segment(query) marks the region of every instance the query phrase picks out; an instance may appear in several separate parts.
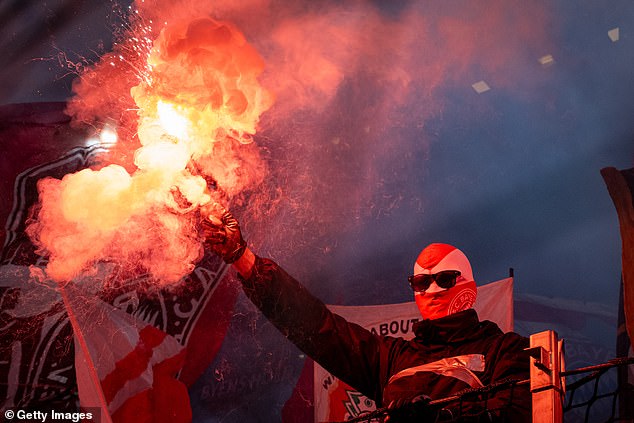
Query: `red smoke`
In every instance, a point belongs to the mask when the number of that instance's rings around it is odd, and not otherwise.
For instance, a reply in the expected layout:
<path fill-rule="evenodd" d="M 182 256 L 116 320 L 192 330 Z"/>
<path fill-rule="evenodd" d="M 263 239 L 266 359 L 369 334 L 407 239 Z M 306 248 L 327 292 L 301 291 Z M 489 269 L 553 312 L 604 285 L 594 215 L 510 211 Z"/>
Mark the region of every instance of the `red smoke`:
<path fill-rule="evenodd" d="M 358 222 L 384 215 L 402 206 L 424 208 L 424 199 L 420 198 L 403 166 L 404 160 L 417 160 L 419 172 L 424 173 L 430 139 L 426 127 L 430 119 L 441 117 L 450 91 L 452 99 L 476 95 L 470 85 L 483 79 L 494 89 L 504 89 L 515 95 L 530 96 L 544 74 L 537 60 L 547 53 L 558 59 L 550 41 L 552 23 L 547 5 L 528 2 L 497 0 L 465 2 L 290 2 L 271 0 L 228 2 L 214 0 L 138 1 L 130 30 L 124 33 L 112 52 L 78 79 L 69 112 L 77 121 L 101 127 L 106 120 L 116 123 L 120 139 L 107 162 L 121 164 L 135 180 L 139 171 L 144 179 L 132 185 L 148 190 L 152 213 L 171 202 L 172 176 L 157 183 L 158 189 L 151 188 L 151 151 L 169 151 L 173 133 L 164 134 L 154 122 L 159 110 L 196 124 L 183 130 L 188 133 L 185 158 L 193 158 L 184 172 L 178 166 L 170 171 L 177 175 L 179 190 L 191 182 L 192 197 L 200 194 L 201 180 L 188 171 L 214 177 L 221 189 L 211 194 L 233 199 L 253 188 L 271 190 L 276 203 L 250 208 L 248 216 L 265 209 L 260 223 L 269 224 L 269 246 L 291 249 L 300 256 L 299 247 L 313 244 L 340 230 L 341 221 Z M 251 137 L 260 116 L 272 103 L 270 95 L 255 84 L 256 78 L 276 95 L 276 104 L 266 113 L 264 151 L 253 145 L 241 145 Z M 478 120 L 478 113 L 488 113 L 485 97 L 469 115 Z M 246 35 L 239 33 L 234 26 L 199 16 L 200 12 L 235 23 Z M 268 170 L 261 154 L 276 155 Z M 317 245 L 327 251 L 331 245 Z"/>
<path fill-rule="evenodd" d="M 139 19 L 114 51 L 84 75 L 75 86 L 77 96 L 68 109 L 76 119 L 103 127 L 105 121 L 117 123 L 123 138 L 115 158 L 126 167 L 104 161 L 100 168 L 90 169 L 67 175 L 61 180 L 49 178 L 38 183 L 41 204 L 35 221 L 27 229 L 35 243 L 49 255 L 47 275 L 56 280 L 66 281 L 89 269 L 97 261 L 110 261 L 132 271 L 147 272 L 161 282 L 175 282 L 191 271 L 202 254 L 195 223 L 195 210 L 211 201 L 225 201 L 261 183 L 266 171 L 256 148 L 249 146 L 260 116 L 273 103 L 270 94 L 262 88 L 257 79 L 265 66 L 262 58 L 234 26 L 204 17 L 163 23 L 156 39 L 146 38 L 155 32 Z M 213 180 L 219 189 L 208 191 L 206 180 Z"/>

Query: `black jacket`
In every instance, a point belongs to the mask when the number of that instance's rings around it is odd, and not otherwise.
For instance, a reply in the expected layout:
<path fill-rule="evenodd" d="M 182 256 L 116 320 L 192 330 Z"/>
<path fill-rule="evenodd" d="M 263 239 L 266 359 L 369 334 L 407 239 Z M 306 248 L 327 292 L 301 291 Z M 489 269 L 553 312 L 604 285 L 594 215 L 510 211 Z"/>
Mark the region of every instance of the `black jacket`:
<path fill-rule="evenodd" d="M 387 405 L 393 400 L 423 394 L 434 400 L 446 398 L 471 387 L 479 386 L 473 376 L 486 386 L 506 379 L 525 380 L 529 378 L 529 358 L 524 349 L 528 347 L 528 340 L 514 333 L 503 333 L 496 324 L 488 321 L 480 322 L 475 311 L 471 309 L 436 320 L 423 320 L 415 325 L 415 338 L 411 340 L 377 335 L 329 311 L 325 305 L 275 263 L 267 259 L 257 258 L 253 274 L 242 284 L 246 295 L 280 331 L 303 351 L 331 373 L 376 402 L 377 406 Z M 509 390 L 492 391 L 484 404 L 482 398 L 450 402 L 445 406 L 462 415 L 476 414 L 485 407 L 492 416 L 502 417 L 514 422 L 531 421 L 530 411 L 531 399 L 528 386 L 524 384 Z M 483 365 L 483 369 L 472 366 L 472 371 L 461 369 L 457 373 L 454 367 L 438 360 L 457 356 L 471 358 Z M 434 362 L 432 371 L 421 371 L 400 377 L 394 376 L 402 370 Z M 512 396 L 512 406 L 507 406 Z"/>

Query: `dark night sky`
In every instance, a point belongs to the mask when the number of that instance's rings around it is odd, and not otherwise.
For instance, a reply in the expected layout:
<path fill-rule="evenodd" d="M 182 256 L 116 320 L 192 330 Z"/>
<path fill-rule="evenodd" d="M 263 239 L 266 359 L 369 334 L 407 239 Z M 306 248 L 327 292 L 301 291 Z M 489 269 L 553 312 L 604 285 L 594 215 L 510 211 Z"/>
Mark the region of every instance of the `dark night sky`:
<path fill-rule="evenodd" d="M 259 246 L 262 253 L 273 255 L 327 302 L 353 304 L 411 300 L 405 280 L 420 249 L 429 242 L 453 242 L 471 258 L 476 280 L 486 282 L 505 277 L 510 266 L 516 270 L 516 292 L 617 305 L 620 270 L 620 242 L 616 214 L 599 172 L 602 167 L 630 168 L 634 157 L 634 3 L 625 1 L 464 2 L 403 2 L 398 8 L 378 2 L 319 3 L 297 2 L 288 11 L 282 2 L 251 1 L 246 8 L 225 6 L 213 10 L 214 16 L 235 22 L 265 58 L 268 73 L 265 79 L 278 94 L 276 106 L 261 119 L 263 130 L 256 139 L 274 160 L 297 173 L 278 182 L 289 193 L 297 193 L 299 204 L 276 216 L 277 228 L 266 228 L 272 240 Z M 0 5 L 0 48 L 3 65 L 0 74 L 0 104 L 66 100 L 74 76 L 58 64 L 62 54 L 74 61 L 83 56 L 92 62 L 111 47 L 111 32 L 117 21 L 108 2 L 86 1 L 31 2 L 14 0 Z M 320 66 L 297 70 L 297 50 L 328 64 L 331 73 L 319 79 Z M 279 35 L 299 29 L 306 38 L 300 50 Z M 485 80 L 491 89 L 479 95 L 471 86 Z M 612 41 L 607 32 L 619 28 L 619 40 Z M 555 61 L 544 65 L 538 61 L 549 54 Z"/>

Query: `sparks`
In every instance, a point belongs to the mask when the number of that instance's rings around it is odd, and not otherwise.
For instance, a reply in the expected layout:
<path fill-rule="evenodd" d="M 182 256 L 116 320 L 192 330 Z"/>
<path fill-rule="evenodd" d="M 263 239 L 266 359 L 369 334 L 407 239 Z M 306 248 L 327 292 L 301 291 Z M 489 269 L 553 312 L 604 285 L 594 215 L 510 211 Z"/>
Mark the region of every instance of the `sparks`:
<path fill-rule="evenodd" d="M 130 268 L 151 273 L 156 280 L 165 283 L 175 282 L 189 272 L 200 257 L 200 243 L 190 212 L 212 201 L 212 195 L 233 196 L 262 182 L 264 169 L 255 149 L 241 150 L 240 142 L 249 142 L 256 131 L 260 115 L 272 105 L 272 97 L 257 81 L 264 67 L 262 58 L 234 26 L 206 18 L 167 24 L 153 41 L 145 37 L 124 37 L 125 45 L 118 46 L 116 54 L 106 56 L 98 69 L 106 75 L 105 81 L 117 81 L 119 89 L 126 91 L 136 103 L 135 138 L 142 145 L 126 154 L 134 156 L 134 166 L 126 167 L 113 163 L 96 170 L 90 169 L 67 175 L 61 180 L 49 179 L 39 185 L 42 207 L 37 219 L 28 230 L 35 243 L 50 252 L 47 274 L 56 281 L 68 281 L 104 258 Z M 113 126 L 105 126 L 98 135 L 102 143 L 128 145 L 120 141 Z M 83 92 L 101 102 L 93 88 L 95 84 L 87 81 L 91 88 Z M 134 31 L 151 33 L 140 19 Z M 214 195 L 207 187 L 207 180 L 213 180 L 218 192 Z"/>

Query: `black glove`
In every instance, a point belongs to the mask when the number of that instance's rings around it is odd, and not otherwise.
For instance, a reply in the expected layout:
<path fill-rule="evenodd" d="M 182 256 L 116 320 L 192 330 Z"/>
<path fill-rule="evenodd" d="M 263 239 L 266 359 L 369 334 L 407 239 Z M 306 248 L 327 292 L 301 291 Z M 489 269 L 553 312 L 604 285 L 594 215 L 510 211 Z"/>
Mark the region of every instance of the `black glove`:
<path fill-rule="evenodd" d="M 209 249 L 221 257 L 226 263 L 231 264 L 240 258 L 246 249 L 246 243 L 243 239 L 238 221 L 231 213 L 219 205 L 214 205 L 214 209 L 220 216 L 219 220 L 214 213 L 203 212 L 208 215 L 202 219 L 201 226 L 201 232 L 205 239 L 204 242 L 205 247 Z"/>
<path fill-rule="evenodd" d="M 429 406 L 431 398 L 425 395 L 421 395 L 410 398 L 400 398 L 392 401 L 388 406 L 386 412 L 387 415 L 384 422 L 397 423 L 423 423 L 427 422 L 434 423 L 437 417 L 437 410 Z"/>

